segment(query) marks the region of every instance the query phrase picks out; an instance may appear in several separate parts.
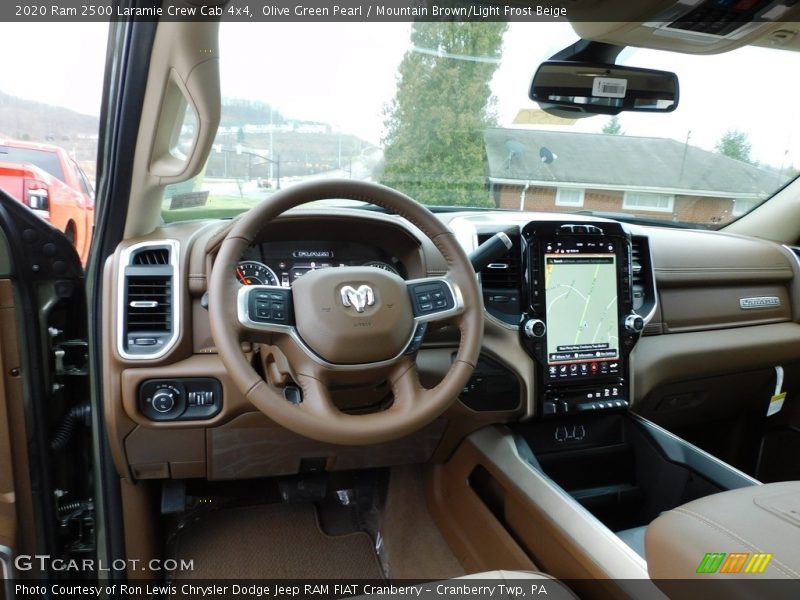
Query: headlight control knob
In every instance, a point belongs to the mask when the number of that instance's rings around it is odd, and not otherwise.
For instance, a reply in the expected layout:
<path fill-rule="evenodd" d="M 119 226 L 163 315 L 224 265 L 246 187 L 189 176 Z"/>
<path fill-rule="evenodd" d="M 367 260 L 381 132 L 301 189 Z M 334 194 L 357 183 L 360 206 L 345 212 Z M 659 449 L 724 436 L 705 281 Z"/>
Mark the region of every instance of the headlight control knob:
<path fill-rule="evenodd" d="M 176 402 L 175 392 L 173 390 L 166 388 L 161 388 L 153 395 L 152 404 L 153 409 L 162 414 L 171 412 L 175 408 Z"/>

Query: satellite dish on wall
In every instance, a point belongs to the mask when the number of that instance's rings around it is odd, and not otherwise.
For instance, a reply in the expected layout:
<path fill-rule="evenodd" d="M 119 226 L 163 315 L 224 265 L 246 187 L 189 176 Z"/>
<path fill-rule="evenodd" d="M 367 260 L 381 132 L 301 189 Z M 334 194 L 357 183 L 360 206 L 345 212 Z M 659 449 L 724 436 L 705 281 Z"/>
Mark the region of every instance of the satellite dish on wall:
<path fill-rule="evenodd" d="M 541 162 L 545 164 L 551 164 L 557 159 L 557 155 L 544 146 L 540 148 L 539 154 Z"/>

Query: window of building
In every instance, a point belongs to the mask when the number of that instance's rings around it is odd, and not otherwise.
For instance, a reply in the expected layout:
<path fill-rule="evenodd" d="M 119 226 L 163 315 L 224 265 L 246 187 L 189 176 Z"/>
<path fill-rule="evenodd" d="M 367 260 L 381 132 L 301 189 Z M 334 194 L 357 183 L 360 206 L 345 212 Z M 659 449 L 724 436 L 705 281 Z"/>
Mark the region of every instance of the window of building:
<path fill-rule="evenodd" d="M 580 207 L 584 205 L 585 190 L 577 188 L 557 188 L 555 205 L 560 206 Z"/>
<path fill-rule="evenodd" d="M 626 192 L 623 201 L 623 209 L 637 211 L 635 210 L 647 211 L 672 212 L 674 207 L 674 195 L 668 194 L 637 192 Z"/>
<path fill-rule="evenodd" d="M 735 217 L 741 216 L 749 212 L 763 201 L 759 199 L 742 199 L 740 198 L 733 201 L 733 206 L 732 215 Z"/>

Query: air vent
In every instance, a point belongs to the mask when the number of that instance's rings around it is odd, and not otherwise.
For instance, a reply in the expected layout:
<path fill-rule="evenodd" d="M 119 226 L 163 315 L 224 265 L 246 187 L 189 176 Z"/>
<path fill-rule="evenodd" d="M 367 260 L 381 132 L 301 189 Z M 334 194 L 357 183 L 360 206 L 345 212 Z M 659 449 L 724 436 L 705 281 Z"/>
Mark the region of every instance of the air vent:
<path fill-rule="evenodd" d="M 481 279 L 483 288 L 518 289 L 520 285 L 520 268 L 519 245 L 519 237 L 511 239 L 514 244 L 509 252 L 501 258 L 491 263 L 481 271 Z M 477 237 L 480 245 L 495 234 L 482 234 Z"/>
<path fill-rule="evenodd" d="M 652 265 L 648 238 L 643 236 L 632 236 L 632 243 L 631 265 L 632 283 L 633 309 L 639 314 L 647 318 L 655 308 L 656 302 Z"/>
<path fill-rule="evenodd" d="M 488 313 L 507 324 L 516 326 L 520 318 L 521 259 L 520 240 L 519 234 L 509 234 L 513 244 L 511 250 L 501 258 L 491 263 L 480 272 L 485 307 Z M 491 233 L 478 234 L 478 243 L 482 243 L 495 234 Z"/>
<path fill-rule="evenodd" d="M 169 260 L 170 252 L 169 248 L 164 247 L 162 248 L 150 248 L 139 250 L 132 255 L 131 264 L 136 265 L 165 265 L 169 264 Z"/>
<path fill-rule="evenodd" d="M 126 321 L 128 334 L 139 332 L 150 333 L 170 333 L 172 329 L 172 276 L 149 277 L 145 276 L 129 276 L 127 280 L 126 309 Z"/>
<path fill-rule="evenodd" d="M 119 334 L 118 340 L 120 353 L 125 359 L 150 359 L 160 357 L 170 349 L 176 340 L 180 323 L 179 308 L 179 278 L 176 272 L 178 245 L 175 241 L 170 240 L 165 242 L 136 244 L 122 253 L 122 266 L 119 286 L 120 292 L 120 303 L 118 308 Z"/>

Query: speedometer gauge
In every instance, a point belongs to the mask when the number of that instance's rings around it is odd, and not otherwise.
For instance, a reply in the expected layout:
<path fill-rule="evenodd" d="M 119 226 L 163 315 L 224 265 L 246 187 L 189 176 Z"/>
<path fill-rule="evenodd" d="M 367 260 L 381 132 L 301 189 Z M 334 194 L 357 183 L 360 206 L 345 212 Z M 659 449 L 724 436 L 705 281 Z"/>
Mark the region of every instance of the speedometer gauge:
<path fill-rule="evenodd" d="M 280 285 L 277 276 L 271 268 L 257 261 L 243 261 L 238 263 L 236 270 L 236 276 L 239 282 L 245 285 L 269 285 L 276 286 Z"/>
<path fill-rule="evenodd" d="M 364 262 L 364 266 L 377 268 L 399 275 L 398 271 L 391 265 L 385 262 L 381 261 L 370 261 L 365 263 Z"/>

